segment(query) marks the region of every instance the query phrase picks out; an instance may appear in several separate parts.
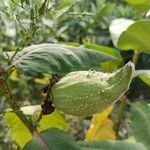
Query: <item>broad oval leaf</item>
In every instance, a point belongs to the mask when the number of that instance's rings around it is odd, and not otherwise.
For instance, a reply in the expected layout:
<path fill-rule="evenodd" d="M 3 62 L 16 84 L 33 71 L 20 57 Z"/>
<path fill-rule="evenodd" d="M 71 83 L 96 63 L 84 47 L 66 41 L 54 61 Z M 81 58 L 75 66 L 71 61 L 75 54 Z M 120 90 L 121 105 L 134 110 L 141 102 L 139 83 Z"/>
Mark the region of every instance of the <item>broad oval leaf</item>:
<path fill-rule="evenodd" d="M 121 55 L 118 50 L 114 48 L 101 45 L 86 43 L 84 44 L 85 48 L 87 48 L 94 49 L 100 52 L 102 52 L 114 57 L 118 60 L 117 61 L 122 61 L 123 59 Z M 115 61 L 117 60 L 113 60 Z"/>
<path fill-rule="evenodd" d="M 149 9 L 150 7 L 150 0 L 125 0 L 126 2 L 134 7 L 138 10 L 143 12 Z"/>
<path fill-rule="evenodd" d="M 99 45 L 87 43 L 86 43 L 83 45 L 87 48 L 94 49 L 107 54 L 116 58 L 116 59 L 102 63 L 101 62 L 100 69 L 101 70 L 105 72 L 108 71 L 106 72 L 112 71 L 116 69 L 123 64 L 123 59 L 120 53 L 117 49 L 110 47 Z"/>
<path fill-rule="evenodd" d="M 48 148 L 50 149 L 48 150 L 80 150 L 80 148 L 76 143 L 71 137 L 61 130 L 55 128 L 52 128 L 48 129 L 40 133 L 40 134 L 42 138 L 45 142 L 46 143 Z M 43 147 L 34 139 L 31 140 L 31 141 L 27 143 L 23 149 L 24 150 L 43 150 Z"/>
<path fill-rule="evenodd" d="M 147 148 L 148 149 L 150 149 L 150 141 L 149 143 L 150 139 L 150 110 L 146 102 L 138 102 L 134 104 L 133 104 L 131 108 L 131 114 L 132 124 L 133 134 L 136 140 L 143 143 Z"/>
<path fill-rule="evenodd" d="M 75 47 L 57 44 L 38 44 L 40 45 L 35 45 L 27 47 L 21 51 L 17 53 L 17 54 L 14 58 L 11 66 L 15 66 L 18 69 L 24 71 L 29 71 L 29 72 L 33 71 L 45 73 L 65 73 L 70 72 L 74 70 L 87 70 L 93 68 L 98 67 L 100 63 L 110 60 L 115 59 L 114 57 L 100 52 L 89 49 L 88 49 L 81 47 Z"/>
<path fill-rule="evenodd" d="M 125 31 L 128 27 L 129 26 L 134 23 L 134 21 L 130 19 L 123 18 L 119 18 L 114 20 L 113 20 L 110 25 L 109 30 L 113 44 L 114 44 L 114 46 L 118 47 L 118 42 L 119 36 L 123 33 L 121 32 Z"/>
<path fill-rule="evenodd" d="M 150 35 L 149 37 L 150 33 L 150 20 L 148 19 L 145 19 L 137 21 L 128 27 L 127 30 L 122 33 L 119 38 L 118 42 L 118 46 L 123 49 L 125 50 L 129 50 L 132 49 L 138 51 L 143 51 L 149 53 L 150 53 Z"/>
<path fill-rule="evenodd" d="M 111 73 L 107 73 L 92 71 L 78 71 L 72 72 L 68 74 L 64 77 L 57 83 L 54 86 L 52 90 L 53 92 L 53 103 L 57 109 L 64 112 L 65 113 L 74 115 L 79 116 L 86 116 L 103 111 L 119 98 L 129 87 L 132 77 L 132 75 L 134 71 L 134 64 L 130 62 L 123 67 L 115 72 Z"/>
<path fill-rule="evenodd" d="M 85 142 L 87 141 L 82 142 L 78 142 L 79 147 L 80 146 L 82 150 L 102 150 L 100 149 L 105 150 L 147 150 L 142 143 L 134 143 L 123 141 L 114 141 L 116 140 L 112 141 L 114 140 L 110 141 L 109 140 L 107 141 L 97 141 Z"/>

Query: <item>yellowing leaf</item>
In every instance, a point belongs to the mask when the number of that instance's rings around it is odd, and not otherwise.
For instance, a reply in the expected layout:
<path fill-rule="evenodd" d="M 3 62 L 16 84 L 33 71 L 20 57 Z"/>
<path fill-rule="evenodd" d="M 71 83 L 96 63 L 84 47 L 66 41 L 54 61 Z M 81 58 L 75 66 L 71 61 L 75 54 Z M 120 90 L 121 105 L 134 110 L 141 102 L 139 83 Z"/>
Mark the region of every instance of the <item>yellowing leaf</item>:
<path fill-rule="evenodd" d="M 6 112 L 4 116 L 5 119 L 12 131 L 11 134 L 12 132 L 12 137 L 19 145 L 19 146 L 23 147 L 26 143 L 32 139 L 32 135 L 31 134 L 28 130 L 27 128 L 16 115 L 15 113 L 11 112 Z"/>
<path fill-rule="evenodd" d="M 112 119 L 111 121 L 108 117 L 111 112 L 113 107 L 111 106 L 105 110 L 101 113 L 93 115 L 92 122 L 90 128 L 87 133 L 86 138 L 86 140 L 90 141 L 91 140 L 103 140 L 112 139 L 116 139 L 115 131 L 113 129 L 113 124 Z"/>
<path fill-rule="evenodd" d="M 112 111 L 113 107 L 114 106 L 111 106 L 109 107 L 102 112 L 97 114 L 93 115 L 92 121 L 94 124 L 100 122 L 101 122 L 107 118 Z"/>
<path fill-rule="evenodd" d="M 49 77 L 45 76 L 44 78 L 35 78 L 34 81 L 35 82 L 39 84 L 47 84 L 49 80 Z"/>
<path fill-rule="evenodd" d="M 12 132 L 12 137 L 21 148 L 29 141 L 32 139 L 32 135 L 31 134 L 28 130 L 27 128 L 22 122 L 11 109 L 7 109 L 7 111 L 5 113 L 4 118 L 9 127 L 11 128 Z M 57 111 L 55 111 L 51 114 L 43 116 L 39 123 L 39 124 L 38 128 L 37 128 L 39 132 L 44 130 L 48 128 L 53 128 L 51 127 L 57 128 L 62 130 L 66 130 L 68 126 L 65 120 L 65 116 L 61 114 Z M 32 106 L 27 106 L 20 109 L 25 113 L 23 114 L 30 115 L 34 115 L 35 118 L 38 112 L 39 115 L 39 110 L 40 112 L 41 108 L 39 105 L 36 105 Z"/>
<path fill-rule="evenodd" d="M 48 115 L 46 115 L 42 116 L 42 118 L 39 123 L 39 126 L 38 131 L 40 132 L 44 130 L 50 128 L 54 128 L 52 127 L 57 128 L 62 130 L 66 130 L 68 127 L 68 126 L 65 120 L 65 116 L 57 111 L 54 111 L 52 114 Z"/>
<path fill-rule="evenodd" d="M 17 71 L 18 70 L 14 69 L 11 74 L 10 76 L 10 80 L 11 79 L 15 81 L 19 81 L 18 74 L 17 76 Z"/>

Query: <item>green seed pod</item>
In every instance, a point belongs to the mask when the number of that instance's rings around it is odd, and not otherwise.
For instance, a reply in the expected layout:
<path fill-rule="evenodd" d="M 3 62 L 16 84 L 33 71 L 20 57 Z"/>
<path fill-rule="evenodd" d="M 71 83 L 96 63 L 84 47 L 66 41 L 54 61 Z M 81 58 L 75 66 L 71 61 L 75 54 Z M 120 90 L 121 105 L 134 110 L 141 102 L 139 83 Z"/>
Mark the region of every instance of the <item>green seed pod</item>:
<path fill-rule="evenodd" d="M 131 80 L 134 68 L 134 67 L 133 63 L 129 62 L 129 63 L 124 66 L 124 67 L 117 71 L 112 73 L 105 73 L 93 71 L 78 71 L 72 72 L 68 74 L 64 77 L 57 83 L 54 86 L 52 90 L 53 92 L 53 103 L 57 109 L 67 114 L 69 114 L 77 116 L 86 116 L 94 114 L 102 111 L 108 107 L 120 97 L 129 87 Z"/>

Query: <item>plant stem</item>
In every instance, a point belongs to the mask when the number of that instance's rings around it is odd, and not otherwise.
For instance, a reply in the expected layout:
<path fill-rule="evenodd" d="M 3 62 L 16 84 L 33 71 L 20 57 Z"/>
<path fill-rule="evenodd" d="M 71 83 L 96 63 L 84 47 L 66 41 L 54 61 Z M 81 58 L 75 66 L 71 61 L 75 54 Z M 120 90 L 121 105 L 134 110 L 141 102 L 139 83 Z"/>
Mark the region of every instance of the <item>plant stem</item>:
<path fill-rule="evenodd" d="M 118 132 L 119 130 L 124 117 L 124 111 L 126 107 L 127 103 L 126 100 L 126 96 L 124 95 L 120 98 L 120 102 L 121 101 L 119 105 L 117 118 L 114 126 L 114 129 L 116 133 L 116 134 L 118 138 Z"/>
<path fill-rule="evenodd" d="M 28 129 L 29 131 L 38 142 L 40 144 L 41 144 L 44 150 L 49 150 L 48 146 L 47 145 L 44 140 L 40 136 L 35 127 L 32 123 L 32 122 L 29 121 L 26 115 L 24 115 L 22 111 L 21 111 L 19 106 L 18 105 L 16 100 L 12 94 L 10 90 L 6 81 L 7 80 L 5 80 L 1 78 L 0 79 L 0 84 L 2 88 L 1 87 L 0 91 L 6 98 L 6 99 L 10 106 L 13 110 L 14 112 L 18 117 L 24 124 Z"/>
<path fill-rule="evenodd" d="M 136 67 L 138 59 L 140 55 L 140 52 L 135 50 L 134 53 L 132 60 L 132 61 L 135 65 Z"/>
<path fill-rule="evenodd" d="M 124 111 L 127 105 L 127 97 L 125 94 L 120 98 L 121 102 L 119 105 L 119 109 L 117 118 L 116 122 L 114 126 L 114 130 L 115 130 L 117 136 L 118 136 L 118 132 L 121 125 L 122 121 L 124 117 L 123 118 L 124 114 Z M 140 51 L 136 51 L 135 49 L 134 54 L 132 60 L 133 64 L 134 62 L 135 67 L 136 67 L 138 60 L 138 59 L 140 55 Z"/>
<path fill-rule="evenodd" d="M 15 51 L 15 52 L 8 63 L 10 65 L 13 59 L 18 52 L 19 50 L 20 52 L 20 48 L 24 48 L 25 47 L 31 43 L 32 39 L 34 36 L 36 32 L 37 28 L 33 29 L 32 31 L 28 30 L 28 32 L 27 36 L 23 39 L 22 39 L 17 48 Z M 29 33 L 30 32 L 32 33 Z"/>
<path fill-rule="evenodd" d="M 53 10 L 55 11 L 52 10 L 48 13 L 60 13 L 74 16 L 78 17 L 85 16 L 93 16 L 94 14 L 87 12 L 81 12 L 83 13 L 79 12 L 69 12 L 63 11 L 59 11 Z"/>
<path fill-rule="evenodd" d="M 1 91 L 5 96 L 7 100 L 7 101 L 12 109 L 13 109 L 15 113 L 26 126 L 30 132 L 32 134 L 33 134 L 34 128 L 34 126 L 30 124 L 27 118 L 20 109 L 21 108 L 17 105 L 17 101 L 16 100 L 10 91 L 10 90 L 7 83 L 5 82 L 7 81 L 3 81 L 6 83 L 3 83 L 3 89 L 2 87 Z"/>

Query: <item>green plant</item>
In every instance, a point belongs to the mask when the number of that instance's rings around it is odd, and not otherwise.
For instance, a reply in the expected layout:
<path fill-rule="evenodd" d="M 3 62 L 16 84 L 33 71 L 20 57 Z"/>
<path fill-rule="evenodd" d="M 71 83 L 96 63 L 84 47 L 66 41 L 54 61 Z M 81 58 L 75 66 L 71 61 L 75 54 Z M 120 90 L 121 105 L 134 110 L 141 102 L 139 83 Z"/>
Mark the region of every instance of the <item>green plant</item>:
<path fill-rule="evenodd" d="M 0 30 L 1 35 L 0 54 L 0 94 L 1 106 L 2 130 L 7 123 L 7 127 L 4 131 L 9 134 L 9 128 L 12 128 L 11 137 L 17 144 L 11 141 L 16 147 L 14 149 L 21 148 L 25 150 L 32 149 L 58 150 L 61 149 L 83 150 L 110 149 L 126 150 L 128 149 L 145 150 L 150 148 L 149 140 L 150 136 L 149 105 L 145 102 L 136 102 L 130 103 L 128 93 L 130 90 L 131 84 L 137 76 L 149 86 L 150 82 L 149 69 L 143 69 L 137 70 L 140 57 L 144 53 L 149 57 L 150 49 L 149 38 L 150 28 L 150 20 L 147 18 L 142 19 L 143 15 L 142 13 L 148 11 L 149 5 L 144 1 L 139 4 L 138 1 L 132 2 L 126 1 L 134 6 L 136 10 L 141 10 L 136 12 L 131 6 L 124 2 L 111 2 L 94 0 L 87 2 L 84 10 L 85 1 L 73 1 L 66 0 L 49 2 L 49 0 L 42 1 L 13 0 L 2 4 L 4 12 L 0 12 L 2 28 Z M 133 143 L 130 136 L 127 140 L 83 141 L 76 142 L 70 136 L 65 133 L 68 127 L 65 117 L 65 113 L 80 116 L 90 116 L 96 113 L 101 112 L 118 100 L 119 110 L 114 125 L 114 130 L 118 139 L 120 138 L 118 134 L 125 117 L 126 108 L 129 106 L 132 110 L 129 110 L 133 133 L 132 132 Z M 133 56 L 130 60 L 125 66 L 125 58 L 120 54 L 126 50 L 133 50 Z M 113 42 L 116 47 L 114 47 L 110 44 L 109 31 Z M 119 17 L 132 17 L 129 19 L 114 19 Z M 13 149 L 13 145 L 11 148 L 2 145 L 2 148 Z M 101 45 L 104 37 L 106 46 Z M 11 27 L 6 23 L 10 21 L 12 23 Z M 128 15 L 128 12 L 133 12 L 133 16 Z M 22 18 L 27 18 L 26 22 Z M 3 140 L 6 136 L 2 135 Z M 138 21 L 133 21 L 132 18 Z M 99 29 L 103 35 L 98 31 Z"/>

